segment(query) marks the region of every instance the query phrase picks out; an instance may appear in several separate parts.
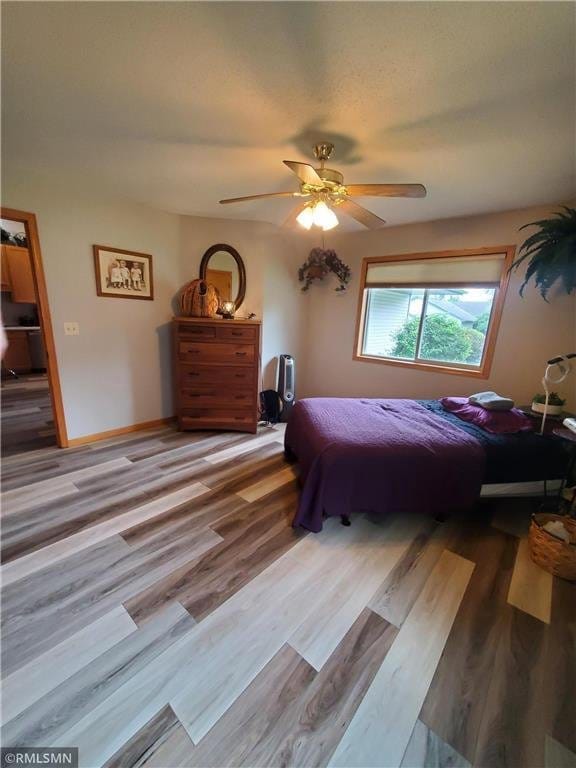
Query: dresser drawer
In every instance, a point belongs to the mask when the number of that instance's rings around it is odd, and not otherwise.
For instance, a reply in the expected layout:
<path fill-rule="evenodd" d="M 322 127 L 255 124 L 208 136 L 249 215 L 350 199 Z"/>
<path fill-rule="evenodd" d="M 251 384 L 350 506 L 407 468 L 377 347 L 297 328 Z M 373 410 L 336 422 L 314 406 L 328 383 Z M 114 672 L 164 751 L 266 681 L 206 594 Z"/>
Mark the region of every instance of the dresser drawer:
<path fill-rule="evenodd" d="M 224 325 L 216 328 L 216 335 L 218 339 L 236 341 L 236 340 L 255 341 L 257 337 L 257 328 L 249 326 L 246 327 L 230 325 Z"/>
<path fill-rule="evenodd" d="M 215 387 L 215 388 L 205 387 L 207 388 L 185 389 L 181 390 L 181 403 L 183 407 L 208 407 L 216 409 L 221 408 L 225 409 L 248 408 L 254 409 L 256 400 L 255 393 L 251 387 L 242 392 L 235 389 Z"/>
<path fill-rule="evenodd" d="M 223 385 L 227 387 L 231 386 L 235 389 L 255 387 L 256 383 L 256 372 L 253 368 L 236 366 L 226 366 L 190 365 L 182 364 L 180 367 L 180 373 L 179 378 L 181 387 L 186 388 L 208 385 Z"/>
<path fill-rule="evenodd" d="M 216 329 L 214 325 L 208 325 L 180 323 L 178 325 L 178 330 L 179 338 L 183 340 L 192 338 L 207 339 L 214 339 L 216 336 Z"/>
<path fill-rule="evenodd" d="M 245 364 L 252 364 L 256 357 L 254 344 L 243 344 L 231 343 L 192 341 L 180 340 L 178 348 L 180 360 L 184 362 L 211 362 Z"/>
<path fill-rule="evenodd" d="M 218 428 L 248 430 L 256 431 L 257 419 L 255 408 L 234 410 L 229 408 L 214 409 L 216 408 L 182 408 L 179 415 L 179 419 L 183 428 L 200 429 L 209 429 Z"/>
<path fill-rule="evenodd" d="M 183 416 L 179 418 L 179 428 L 182 430 L 198 430 L 207 431 L 218 430 L 235 431 L 257 433 L 257 422 L 252 419 L 239 419 L 234 421 L 207 419 L 196 419 Z"/>

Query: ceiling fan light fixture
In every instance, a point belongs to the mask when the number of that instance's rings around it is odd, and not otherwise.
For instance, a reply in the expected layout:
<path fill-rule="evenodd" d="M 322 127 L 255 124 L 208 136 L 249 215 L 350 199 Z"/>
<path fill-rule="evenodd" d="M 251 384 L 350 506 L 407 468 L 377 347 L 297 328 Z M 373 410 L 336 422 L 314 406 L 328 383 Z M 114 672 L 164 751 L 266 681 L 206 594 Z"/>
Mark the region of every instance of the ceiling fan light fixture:
<path fill-rule="evenodd" d="M 298 178 L 300 186 L 299 191 L 291 191 L 252 195 L 221 200 L 221 204 L 235 203 L 277 197 L 307 198 L 305 206 L 301 211 L 299 206 L 292 211 L 282 226 L 292 226 L 295 221 L 308 231 L 314 225 L 325 231 L 338 226 L 339 221 L 331 206 L 336 206 L 342 212 L 369 229 L 378 229 L 386 224 L 385 220 L 353 200 L 354 197 L 417 198 L 425 197 L 427 193 L 423 184 L 382 184 L 378 183 L 362 184 L 345 184 L 343 174 L 339 171 L 325 167 L 325 163 L 330 157 L 334 148 L 332 143 L 325 141 L 314 146 L 314 154 L 320 162 L 320 168 L 315 168 L 306 162 L 283 160 L 284 165 Z"/>
<path fill-rule="evenodd" d="M 299 214 L 296 219 L 299 224 L 306 229 L 309 230 L 314 222 L 314 211 L 313 207 L 307 205 Z"/>
<path fill-rule="evenodd" d="M 323 201 L 318 201 L 314 207 L 313 212 L 313 223 L 325 231 L 332 229 L 339 224 L 338 218 L 335 214 Z"/>

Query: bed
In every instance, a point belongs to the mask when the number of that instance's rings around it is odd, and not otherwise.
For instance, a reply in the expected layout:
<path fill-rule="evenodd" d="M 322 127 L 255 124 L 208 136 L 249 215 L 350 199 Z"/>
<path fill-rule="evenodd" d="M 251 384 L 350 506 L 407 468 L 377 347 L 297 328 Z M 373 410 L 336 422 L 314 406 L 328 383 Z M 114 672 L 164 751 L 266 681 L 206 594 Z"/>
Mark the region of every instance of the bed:
<path fill-rule="evenodd" d="M 287 457 L 298 461 L 300 468 L 301 496 L 293 524 L 315 532 L 321 531 L 324 517 L 340 516 L 346 519 L 353 513 L 422 512 L 437 516 L 470 509 L 477 501 L 483 484 L 552 480 L 563 477 L 567 461 L 559 439 L 549 435 L 540 436 L 534 432 L 494 435 L 444 410 L 440 402 L 434 400 L 323 398 L 300 400 L 292 410 L 285 434 L 285 448 Z"/>

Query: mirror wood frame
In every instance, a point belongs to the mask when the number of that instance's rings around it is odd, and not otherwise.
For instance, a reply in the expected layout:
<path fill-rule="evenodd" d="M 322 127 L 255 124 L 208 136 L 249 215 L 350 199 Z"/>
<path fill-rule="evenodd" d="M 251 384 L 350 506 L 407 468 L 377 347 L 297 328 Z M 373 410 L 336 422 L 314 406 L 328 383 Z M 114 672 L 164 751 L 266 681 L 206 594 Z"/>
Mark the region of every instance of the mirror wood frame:
<path fill-rule="evenodd" d="M 200 265 L 200 278 L 205 281 L 210 259 L 216 252 L 225 251 L 233 257 L 238 267 L 239 275 L 239 286 L 237 295 L 234 301 L 234 312 L 238 311 L 244 300 L 246 289 L 246 272 L 244 263 L 238 251 L 228 244 L 215 244 L 209 248 L 203 255 Z"/>

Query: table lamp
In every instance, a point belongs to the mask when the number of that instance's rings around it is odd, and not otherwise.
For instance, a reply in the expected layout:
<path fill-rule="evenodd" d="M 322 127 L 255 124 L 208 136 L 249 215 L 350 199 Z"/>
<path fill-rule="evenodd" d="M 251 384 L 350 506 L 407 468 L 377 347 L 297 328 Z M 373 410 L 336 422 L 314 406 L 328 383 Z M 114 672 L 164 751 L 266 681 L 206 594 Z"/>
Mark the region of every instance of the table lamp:
<path fill-rule="evenodd" d="M 235 302 L 231 301 L 223 301 L 222 304 L 222 315 L 224 319 L 234 319 Z"/>
<path fill-rule="evenodd" d="M 567 377 L 571 370 L 571 365 L 570 360 L 576 357 L 576 353 L 571 353 L 558 356 L 547 361 L 547 364 L 542 382 L 545 395 L 545 401 L 541 424 L 540 434 L 544 434 L 544 430 L 548 408 L 549 397 L 550 393 L 548 384 L 556 385 L 563 382 Z M 557 366 L 559 369 L 559 374 L 555 379 L 552 374 L 552 369 Z"/>

